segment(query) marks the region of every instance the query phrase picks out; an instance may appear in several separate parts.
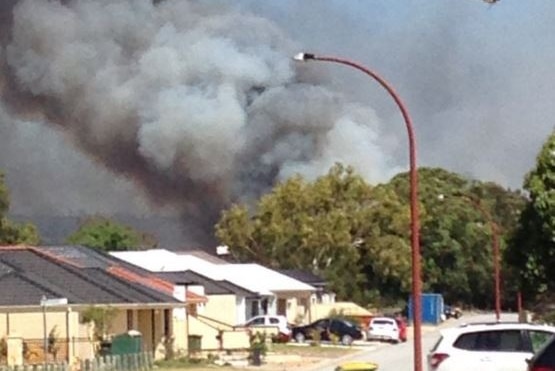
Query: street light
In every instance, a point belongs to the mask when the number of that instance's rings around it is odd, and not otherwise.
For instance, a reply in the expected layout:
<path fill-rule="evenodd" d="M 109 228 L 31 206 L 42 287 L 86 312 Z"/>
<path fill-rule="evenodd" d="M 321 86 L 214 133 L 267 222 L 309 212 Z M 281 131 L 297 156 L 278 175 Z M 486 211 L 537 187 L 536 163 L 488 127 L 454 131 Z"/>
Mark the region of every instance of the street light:
<path fill-rule="evenodd" d="M 298 53 L 292 59 L 299 61 L 319 61 L 335 63 L 345 65 L 356 69 L 364 73 L 378 82 L 391 96 L 400 110 L 405 123 L 408 135 L 410 174 L 410 199 L 411 221 L 411 244 L 412 266 L 412 297 L 413 319 L 414 343 L 414 371 L 422 371 L 422 346 L 421 327 L 422 321 L 421 298 L 421 259 L 419 241 L 419 229 L 418 192 L 418 178 L 416 162 L 416 147 L 415 138 L 412 121 L 404 104 L 391 85 L 376 73 L 363 66 L 352 61 L 336 57 L 318 56 L 308 53 Z"/>
<path fill-rule="evenodd" d="M 494 270 L 494 303 L 496 320 L 500 322 L 501 302 L 500 275 L 500 259 L 499 236 L 499 227 L 492 217 L 490 212 L 480 204 L 479 200 L 469 195 L 460 193 L 453 194 L 468 202 L 480 212 L 486 220 L 490 227 L 492 235 L 493 262 Z M 441 201 L 446 197 L 442 193 L 438 197 Z"/>

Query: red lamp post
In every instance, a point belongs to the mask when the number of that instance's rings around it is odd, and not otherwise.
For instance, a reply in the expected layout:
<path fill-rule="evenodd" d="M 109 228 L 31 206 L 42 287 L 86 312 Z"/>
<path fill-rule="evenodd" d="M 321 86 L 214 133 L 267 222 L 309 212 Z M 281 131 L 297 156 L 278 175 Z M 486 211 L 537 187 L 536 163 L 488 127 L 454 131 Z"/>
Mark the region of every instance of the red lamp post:
<path fill-rule="evenodd" d="M 361 65 L 352 61 L 335 57 L 321 56 L 305 53 L 300 53 L 295 55 L 294 59 L 300 61 L 319 61 L 335 63 L 345 65 L 357 69 L 378 82 L 391 96 L 400 110 L 405 123 L 408 135 L 410 175 L 410 203 L 411 225 L 411 244 L 412 266 L 412 298 L 413 320 L 414 342 L 414 371 L 422 371 L 422 343 L 421 328 L 422 320 L 421 297 L 422 286 L 421 275 L 421 258 L 419 242 L 419 225 L 418 196 L 418 178 L 416 160 L 416 147 L 414 131 L 412 121 L 404 104 L 391 85 L 376 73 Z"/>

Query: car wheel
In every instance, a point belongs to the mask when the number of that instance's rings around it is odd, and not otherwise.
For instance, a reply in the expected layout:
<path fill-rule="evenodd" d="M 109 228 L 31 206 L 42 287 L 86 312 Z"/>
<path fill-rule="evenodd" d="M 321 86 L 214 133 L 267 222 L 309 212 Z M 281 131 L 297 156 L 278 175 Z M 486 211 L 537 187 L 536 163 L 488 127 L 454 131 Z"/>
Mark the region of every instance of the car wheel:
<path fill-rule="evenodd" d="M 298 343 L 303 343 L 305 340 L 305 335 L 301 332 L 300 332 L 295 335 L 295 341 Z"/>
<path fill-rule="evenodd" d="M 346 334 L 344 335 L 343 335 L 341 339 L 341 343 L 344 345 L 351 345 L 353 341 L 353 337 L 347 334 Z"/>

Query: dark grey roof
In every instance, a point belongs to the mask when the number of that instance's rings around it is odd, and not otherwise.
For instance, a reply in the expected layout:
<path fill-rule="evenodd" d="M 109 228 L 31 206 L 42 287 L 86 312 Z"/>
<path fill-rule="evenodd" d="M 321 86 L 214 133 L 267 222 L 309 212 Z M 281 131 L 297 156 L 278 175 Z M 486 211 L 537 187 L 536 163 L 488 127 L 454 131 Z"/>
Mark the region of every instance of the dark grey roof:
<path fill-rule="evenodd" d="M 170 281 L 176 284 L 193 285 L 203 285 L 206 295 L 214 295 L 233 294 L 241 296 L 250 297 L 259 295 L 225 280 L 215 280 L 192 271 L 188 270 L 187 271 L 177 272 L 161 272 L 156 274 L 163 279 Z"/>
<path fill-rule="evenodd" d="M 120 276 L 113 273 L 108 269 L 114 267 L 101 259 L 94 260 L 95 253 L 91 253 L 92 260 L 87 260 L 87 254 L 82 252 L 87 248 L 77 248 L 73 250 L 69 247 L 63 249 L 8 247 L 1 247 L 0 252 L 0 305 L 38 305 L 42 297 L 53 298 L 67 297 L 69 304 L 122 304 L 131 303 L 135 304 L 178 303 L 177 299 L 173 298 L 170 293 L 166 293 L 144 284 L 149 279 L 145 276 L 144 282 L 133 282 L 134 275 L 129 274 L 130 279 L 126 279 L 125 270 L 120 270 Z"/>
<path fill-rule="evenodd" d="M 308 284 L 317 288 L 322 288 L 326 286 L 327 282 L 322 278 L 308 271 L 301 270 L 297 269 L 280 269 L 282 270 L 277 270 L 278 272 L 288 276 L 297 280 Z"/>

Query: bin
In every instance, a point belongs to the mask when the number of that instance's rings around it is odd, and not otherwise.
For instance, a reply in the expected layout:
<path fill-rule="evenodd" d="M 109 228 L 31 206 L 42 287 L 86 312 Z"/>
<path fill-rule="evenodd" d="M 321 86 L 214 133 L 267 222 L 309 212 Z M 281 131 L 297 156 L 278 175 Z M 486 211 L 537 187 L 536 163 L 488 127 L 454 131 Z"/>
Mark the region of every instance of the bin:
<path fill-rule="evenodd" d="M 130 331 L 130 332 L 117 335 L 113 337 L 111 347 L 111 355 L 133 354 L 142 352 L 142 336 L 139 332 L 135 331 Z"/>
<path fill-rule="evenodd" d="M 198 335 L 189 335 L 188 338 L 188 348 L 189 352 L 200 352 L 202 348 L 201 349 L 201 344 L 202 336 Z"/>
<path fill-rule="evenodd" d="M 374 371 L 378 370 L 378 365 L 374 363 L 370 362 L 348 362 L 350 363 L 345 363 L 339 366 L 334 370 L 336 371 Z"/>

